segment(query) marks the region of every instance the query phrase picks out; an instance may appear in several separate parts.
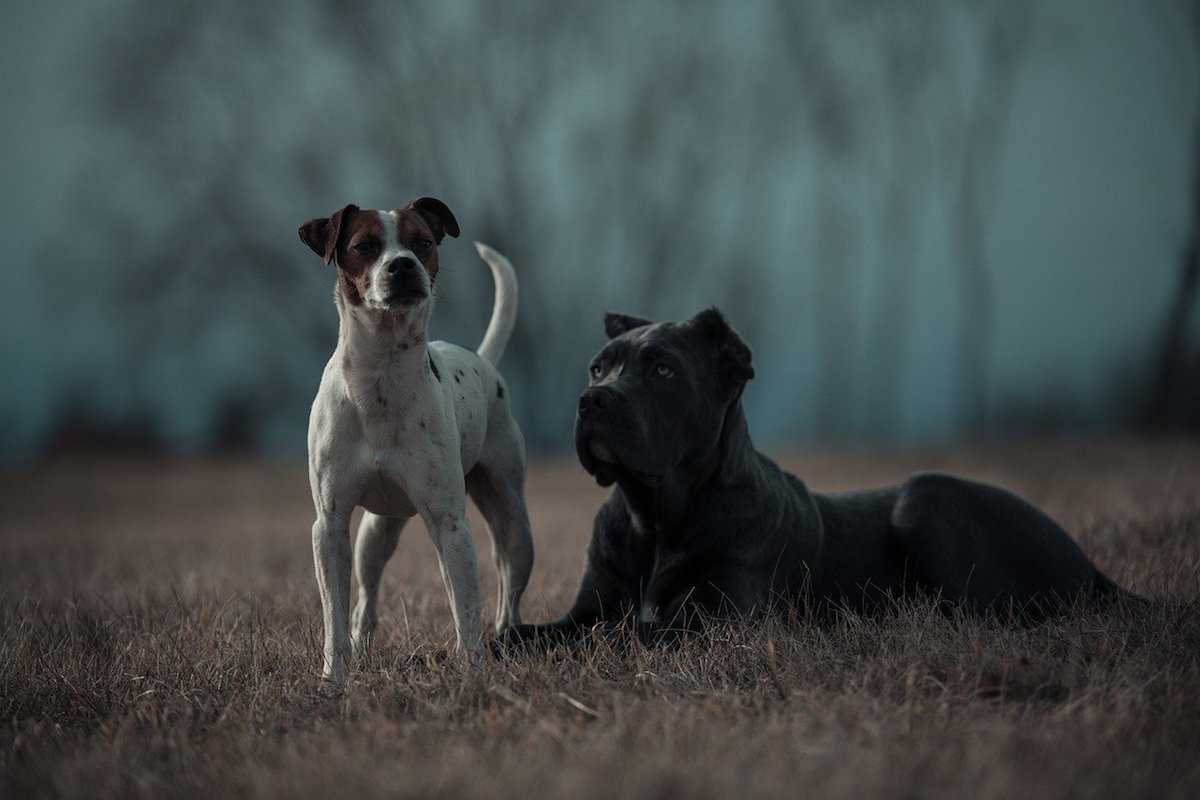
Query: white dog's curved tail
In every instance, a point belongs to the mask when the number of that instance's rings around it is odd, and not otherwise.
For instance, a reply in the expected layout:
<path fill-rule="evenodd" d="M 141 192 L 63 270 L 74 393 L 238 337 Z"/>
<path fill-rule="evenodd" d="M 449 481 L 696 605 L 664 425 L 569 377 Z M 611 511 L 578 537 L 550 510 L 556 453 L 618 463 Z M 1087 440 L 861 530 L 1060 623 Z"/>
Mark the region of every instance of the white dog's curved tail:
<path fill-rule="evenodd" d="M 495 366 L 500 360 L 511 335 L 515 322 L 518 300 L 518 288 L 515 273 L 508 259 L 493 248 L 479 242 L 475 242 L 478 253 L 491 269 L 495 284 L 495 298 L 492 316 L 483 339 L 477 350 L 479 355 Z"/>

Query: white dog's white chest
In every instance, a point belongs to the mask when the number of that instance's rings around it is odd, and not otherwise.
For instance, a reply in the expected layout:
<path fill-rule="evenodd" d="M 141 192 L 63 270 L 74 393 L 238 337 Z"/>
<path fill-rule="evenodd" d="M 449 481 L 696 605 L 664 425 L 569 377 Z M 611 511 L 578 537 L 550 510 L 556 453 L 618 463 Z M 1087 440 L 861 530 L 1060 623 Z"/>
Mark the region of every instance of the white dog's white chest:
<path fill-rule="evenodd" d="M 405 489 L 395 480 L 387 474 L 386 470 L 380 465 L 373 464 L 364 476 L 361 486 L 361 495 L 358 504 L 367 510 L 378 515 L 405 518 L 410 517 L 417 513 L 416 508 Z"/>

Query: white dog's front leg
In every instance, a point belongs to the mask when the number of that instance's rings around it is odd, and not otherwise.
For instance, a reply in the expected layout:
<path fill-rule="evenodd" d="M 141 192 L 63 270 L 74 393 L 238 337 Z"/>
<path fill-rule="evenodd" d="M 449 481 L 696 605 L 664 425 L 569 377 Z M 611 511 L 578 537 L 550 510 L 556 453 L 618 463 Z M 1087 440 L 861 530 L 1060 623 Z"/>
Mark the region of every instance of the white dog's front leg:
<path fill-rule="evenodd" d="M 438 554 L 443 578 L 449 597 L 456 629 L 456 651 L 467 655 L 473 663 L 478 663 L 482 655 L 481 593 L 476 554 L 465 517 L 465 497 L 463 497 L 457 514 L 428 511 L 423 515 Z"/>
<path fill-rule="evenodd" d="M 351 655 L 351 647 L 348 628 L 351 573 L 351 552 L 349 538 L 349 517 L 333 516 L 320 516 L 313 525 L 312 534 L 315 569 L 322 603 L 324 631 L 324 654 L 322 693 L 338 695 L 345 687 Z"/>
<path fill-rule="evenodd" d="M 354 568 L 358 581 L 358 601 L 353 612 L 351 630 L 353 656 L 356 660 L 366 651 L 378 621 L 378 604 L 382 574 L 388 560 L 395 551 L 402 528 L 407 520 L 393 517 L 385 517 L 366 511 L 359 526 L 354 551 Z"/>

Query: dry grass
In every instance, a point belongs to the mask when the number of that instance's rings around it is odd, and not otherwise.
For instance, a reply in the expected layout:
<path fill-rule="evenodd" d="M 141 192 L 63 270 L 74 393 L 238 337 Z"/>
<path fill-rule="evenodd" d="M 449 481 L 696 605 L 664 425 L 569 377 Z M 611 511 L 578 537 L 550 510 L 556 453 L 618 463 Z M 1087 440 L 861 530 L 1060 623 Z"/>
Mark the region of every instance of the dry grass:
<path fill-rule="evenodd" d="M 605 641 L 577 654 L 524 655 L 472 670 L 439 656 L 452 638 L 449 614 L 428 538 L 414 523 L 386 574 L 386 596 L 376 648 L 356 670 L 348 697 L 328 702 L 315 696 L 320 632 L 309 541 L 310 508 L 303 468 L 236 461 L 177 462 L 65 458 L 32 472 L 0 474 L 0 796 L 560 796 L 710 797 L 749 796 L 1193 797 L 1200 793 L 1200 443 L 1049 444 L 920 454 L 834 453 L 785 460 L 815 488 L 835 489 L 895 480 L 914 468 L 941 467 L 1000 482 L 1025 494 L 1065 523 L 1110 575 L 1163 602 L 1147 613 L 1078 614 L 1031 629 L 1012 630 L 938 616 L 917 605 L 878 620 L 846 619 L 834 627 L 771 622 L 737 634 L 719 633 L 670 653 Z M 573 594 L 592 514 L 602 493 L 566 461 L 535 465 L 529 481 L 538 557 L 525 617 L 544 620 L 565 607 Z"/>

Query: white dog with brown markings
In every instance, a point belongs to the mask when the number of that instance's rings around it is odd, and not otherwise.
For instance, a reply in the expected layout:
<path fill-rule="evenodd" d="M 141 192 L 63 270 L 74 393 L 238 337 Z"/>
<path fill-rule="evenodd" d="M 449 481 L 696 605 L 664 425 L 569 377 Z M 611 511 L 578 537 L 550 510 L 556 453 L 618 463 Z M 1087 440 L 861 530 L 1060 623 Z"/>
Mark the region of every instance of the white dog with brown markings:
<path fill-rule="evenodd" d="M 344 691 L 351 657 L 368 644 L 376 624 L 381 573 L 407 520 L 419 513 L 435 545 L 454 618 L 458 651 L 477 661 L 482 651 L 480 586 L 476 557 L 464 513 L 468 492 L 488 522 L 499 579 L 497 631 L 520 624 L 519 603 L 532 568 L 533 548 L 524 497 L 525 449 L 522 435 L 512 416 L 504 382 L 495 368 L 511 335 L 516 313 L 517 283 L 510 263 L 496 251 L 477 242 L 479 254 L 491 269 L 496 287 L 493 315 L 477 353 L 446 342 L 426 342 L 438 268 L 438 246 L 445 235 L 459 236 L 457 220 L 442 201 L 422 196 L 400 210 L 378 211 L 346 206 L 329 217 L 311 220 L 299 229 L 301 240 L 338 271 L 335 298 L 340 319 L 339 342 L 325 369 L 312 410 L 309 431 L 309 475 L 317 517 L 312 530 L 314 557 L 323 610 L 324 638 L 323 693 L 335 695 Z M 351 550 L 348 527 L 356 505 L 365 508 L 352 558 L 361 588 L 350 631 Z"/>

